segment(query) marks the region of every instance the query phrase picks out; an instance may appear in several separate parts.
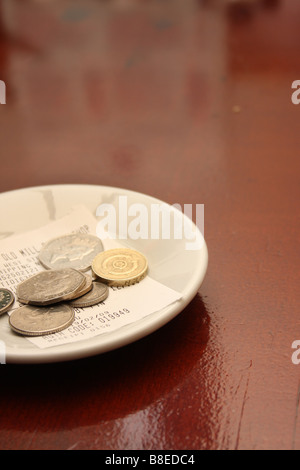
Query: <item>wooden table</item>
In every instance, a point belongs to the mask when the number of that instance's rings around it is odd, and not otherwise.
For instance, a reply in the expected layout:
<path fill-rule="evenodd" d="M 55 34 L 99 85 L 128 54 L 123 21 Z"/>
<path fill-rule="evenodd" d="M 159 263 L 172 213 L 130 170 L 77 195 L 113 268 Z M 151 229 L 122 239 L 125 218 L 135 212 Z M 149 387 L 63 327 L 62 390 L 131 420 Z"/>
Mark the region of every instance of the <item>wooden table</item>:
<path fill-rule="evenodd" d="M 179 316 L 158 331 L 135 343 L 102 355 L 68 363 L 40 365 L 1 365 L 0 449 L 198 450 L 203 449 L 300 449 L 299 380 L 300 365 L 292 362 L 292 343 L 300 337 L 299 302 L 299 194 L 300 107 L 292 102 L 292 82 L 300 78 L 299 48 L 300 4 L 289 0 L 223 2 L 188 0 L 157 1 L 153 0 L 59 1 L 46 2 L 9 0 L 1 3 L 0 79 L 6 83 L 6 105 L 0 105 L 1 151 L 1 192 L 30 186 L 67 183 L 97 184 L 121 187 L 145 193 L 171 203 L 205 205 L 205 236 L 209 252 L 209 268 L 204 282 L 195 298 Z"/>

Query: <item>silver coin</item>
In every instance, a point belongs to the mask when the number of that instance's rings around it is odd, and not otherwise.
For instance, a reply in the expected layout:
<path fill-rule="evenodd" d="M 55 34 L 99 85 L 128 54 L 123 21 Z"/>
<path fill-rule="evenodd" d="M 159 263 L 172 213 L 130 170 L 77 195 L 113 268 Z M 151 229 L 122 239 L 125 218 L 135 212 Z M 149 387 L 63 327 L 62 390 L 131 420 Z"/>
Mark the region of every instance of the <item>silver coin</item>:
<path fill-rule="evenodd" d="M 43 271 L 35 275 L 24 281 L 17 286 L 16 293 L 19 301 L 24 304 L 39 305 L 43 306 L 71 299 L 82 288 L 85 282 L 85 276 L 80 272 L 70 268 L 66 269 Z"/>
<path fill-rule="evenodd" d="M 0 315 L 1 315 L 8 311 L 14 302 L 15 300 L 15 298 L 12 292 L 9 290 L 5 288 L 0 288 Z"/>
<path fill-rule="evenodd" d="M 40 307 L 28 305 L 19 308 L 13 311 L 9 317 L 9 325 L 14 331 L 22 335 L 29 336 L 40 336 L 47 335 L 61 331 L 69 326 L 73 323 L 75 316 L 74 310 L 68 304 L 61 304 L 47 307 Z"/>
<path fill-rule="evenodd" d="M 76 291 L 72 297 L 72 299 L 75 299 L 84 295 L 88 293 L 92 289 L 93 285 L 92 278 L 89 274 L 83 273 L 82 273 L 85 278 L 85 282 L 83 286 L 77 291 Z"/>
<path fill-rule="evenodd" d="M 93 285 L 92 290 L 83 296 L 69 302 L 70 305 L 74 307 L 81 308 L 90 306 L 95 305 L 103 301 L 107 298 L 109 293 L 109 289 L 108 286 L 102 283 L 98 282 L 93 282 Z"/>
<path fill-rule="evenodd" d="M 47 242 L 42 248 L 38 256 L 39 260 L 44 267 L 49 269 L 73 268 L 81 271 L 85 271 L 89 269 L 93 260 L 97 254 L 103 251 L 103 246 L 101 241 L 98 237 L 88 234 L 76 233 L 58 237 Z"/>

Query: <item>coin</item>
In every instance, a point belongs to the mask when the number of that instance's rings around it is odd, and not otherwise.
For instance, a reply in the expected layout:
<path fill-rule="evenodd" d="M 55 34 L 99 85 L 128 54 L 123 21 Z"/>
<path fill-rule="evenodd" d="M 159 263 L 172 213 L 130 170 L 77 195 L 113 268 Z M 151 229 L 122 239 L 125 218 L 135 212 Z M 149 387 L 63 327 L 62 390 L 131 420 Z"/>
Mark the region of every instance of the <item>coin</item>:
<path fill-rule="evenodd" d="M 146 275 L 148 267 L 147 259 L 140 252 L 130 249 L 123 248 L 121 249 L 113 249 L 104 251 L 98 254 L 93 261 L 92 266 L 93 271 L 100 280 L 111 286 L 124 286 L 133 284 L 143 279 Z"/>
<path fill-rule="evenodd" d="M 86 294 L 79 298 L 70 301 L 69 304 L 74 307 L 81 308 L 90 306 L 95 305 L 103 301 L 108 297 L 109 291 L 109 290 L 108 286 L 102 283 L 95 281 L 94 280 L 92 287 L 92 289 Z"/>
<path fill-rule="evenodd" d="M 35 305 L 41 305 L 43 306 L 70 299 L 75 294 L 82 288 L 86 281 L 84 276 L 82 273 L 71 268 L 66 269 L 42 271 L 19 284 L 16 291 L 18 299 L 21 303 Z"/>
<path fill-rule="evenodd" d="M 10 290 L 4 288 L 0 288 L 0 315 L 4 314 L 3 313 L 7 312 L 14 302 L 15 298 L 13 294 Z"/>
<path fill-rule="evenodd" d="M 74 322 L 75 314 L 71 306 L 60 303 L 62 304 L 45 307 L 40 307 L 28 305 L 18 308 L 12 312 L 9 318 L 9 325 L 14 331 L 22 335 L 29 336 L 43 336 L 61 331 L 69 326 Z"/>
<path fill-rule="evenodd" d="M 79 297 L 83 296 L 88 293 L 92 289 L 93 285 L 92 278 L 91 276 L 87 274 L 83 274 L 85 278 L 85 281 L 84 285 L 73 294 L 72 299 L 76 299 Z"/>
<path fill-rule="evenodd" d="M 103 246 L 101 241 L 98 237 L 88 234 L 76 233 L 58 237 L 48 241 L 42 248 L 38 256 L 40 262 L 46 269 L 50 269 L 73 268 L 82 271 L 87 271 L 91 266 L 92 261 L 97 254 L 103 250 Z"/>

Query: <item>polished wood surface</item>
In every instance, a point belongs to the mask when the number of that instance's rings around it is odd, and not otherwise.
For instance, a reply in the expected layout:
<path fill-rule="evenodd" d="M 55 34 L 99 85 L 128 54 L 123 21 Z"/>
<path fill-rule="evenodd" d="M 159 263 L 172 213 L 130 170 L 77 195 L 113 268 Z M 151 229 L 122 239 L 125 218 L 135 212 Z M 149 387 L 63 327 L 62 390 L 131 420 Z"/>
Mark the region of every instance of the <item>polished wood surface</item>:
<path fill-rule="evenodd" d="M 292 343 L 300 338 L 299 293 L 299 194 L 300 107 L 292 103 L 292 82 L 300 78 L 300 5 L 298 1 L 121 0 L 68 1 L 0 0 L 0 79 L 6 83 L 6 105 L 0 105 L 1 159 L 0 191 L 45 184 L 78 183 L 116 186 L 143 192 L 170 203 L 205 205 L 205 235 L 209 252 L 209 266 L 206 278 L 196 297 L 178 317 L 155 333 L 133 344 L 100 356 L 68 363 L 24 366 L 1 365 L 0 449 L 240 449 L 300 449 L 299 382 L 300 365 L 292 363 Z"/>

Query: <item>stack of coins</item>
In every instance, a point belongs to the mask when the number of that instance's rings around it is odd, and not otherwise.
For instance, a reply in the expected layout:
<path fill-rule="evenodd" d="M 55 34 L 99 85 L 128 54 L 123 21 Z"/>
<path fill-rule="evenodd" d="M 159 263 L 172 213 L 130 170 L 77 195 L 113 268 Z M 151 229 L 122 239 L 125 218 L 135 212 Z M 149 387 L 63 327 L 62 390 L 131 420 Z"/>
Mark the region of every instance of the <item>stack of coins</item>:
<path fill-rule="evenodd" d="M 43 271 L 33 276 L 19 284 L 16 292 L 19 302 L 26 305 L 13 311 L 9 318 L 9 323 L 11 327 L 15 332 L 28 336 L 37 336 L 50 334 L 61 331 L 71 325 L 75 319 L 74 306 L 86 306 L 103 301 L 108 295 L 108 287 L 105 285 L 94 287 L 97 283 L 93 282 L 92 277 L 72 268 Z"/>
<path fill-rule="evenodd" d="M 44 244 L 38 256 L 39 262 L 47 269 L 18 284 L 16 292 L 18 300 L 23 306 L 13 311 L 9 318 L 9 324 L 14 331 L 20 334 L 28 336 L 37 336 L 50 334 L 61 331 L 71 325 L 75 318 L 74 307 L 90 306 L 105 300 L 108 295 L 108 286 L 93 281 L 91 275 L 84 273 L 91 268 L 91 263 L 95 256 L 104 249 L 102 243 L 97 237 L 87 234 L 73 233 L 51 239 Z"/>
<path fill-rule="evenodd" d="M 104 251 L 102 243 L 98 238 L 87 234 L 76 233 L 62 236 L 51 240 L 44 244 L 38 256 L 40 262 L 46 270 L 32 276 L 18 285 L 16 293 L 19 302 L 24 305 L 14 310 L 9 317 L 9 325 L 15 332 L 27 336 L 38 336 L 50 334 L 61 331 L 71 325 L 75 318 L 74 308 L 81 308 L 98 304 L 107 298 L 109 291 L 109 286 L 129 286 L 141 281 L 147 274 L 148 266 L 147 259 L 139 252 L 129 249 L 114 249 Z M 0 314 L 7 312 L 14 302 L 14 295 L 6 289 L 0 289 Z M 91 269 L 97 279 L 93 280 L 92 276 L 85 272 Z"/>
<path fill-rule="evenodd" d="M 19 284 L 16 291 L 18 299 L 21 303 L 41 306 L 45 306 L 75 298 L 80 295 L 82 291 L 85 293 L 87 288 L 89 291 L 89 282 L 85 276 L 80 272 L 72 268 L 67 268 L 65 269 L 42 271 Z"/>

